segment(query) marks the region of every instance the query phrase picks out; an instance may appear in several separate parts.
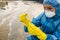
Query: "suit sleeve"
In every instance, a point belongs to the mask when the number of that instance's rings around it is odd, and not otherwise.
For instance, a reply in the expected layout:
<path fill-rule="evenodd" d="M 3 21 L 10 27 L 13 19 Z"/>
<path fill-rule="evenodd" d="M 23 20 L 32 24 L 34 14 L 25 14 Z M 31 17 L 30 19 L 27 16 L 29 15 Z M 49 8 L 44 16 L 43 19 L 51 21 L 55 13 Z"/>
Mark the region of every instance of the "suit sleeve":
<path fill-rule="evenodd" d="M 47 34 L 47 39 L 45 40 L 60 40 L 60 25 L 59 25 L 56 31 L 52 34 Z"/>

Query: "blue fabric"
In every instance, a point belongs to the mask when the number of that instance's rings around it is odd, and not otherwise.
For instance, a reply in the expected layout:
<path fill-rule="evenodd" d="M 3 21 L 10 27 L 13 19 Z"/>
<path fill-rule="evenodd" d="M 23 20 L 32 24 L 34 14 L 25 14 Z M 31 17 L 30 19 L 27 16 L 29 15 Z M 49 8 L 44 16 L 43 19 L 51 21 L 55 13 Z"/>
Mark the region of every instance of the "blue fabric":
<path fill-rule="evenodd" d="M 47 39 L 45 40 L 58 40 L 54 35 L 48 34 L 47 35 Z"/>
<path fill-rule="evenodd" d="M 27 37 L 27 40 L 40 40 L 36 37 L 38 36 L 30 35 Z"/>
<path fill-rule="evenodd" d="M 47 37 L 46 40 L 60 40 L 60 4 L 55 0 L 44 0 L 43 4 L 49 4 L 53 6 L 55 8 L 56 12 L 55 11 L 56 15 L 55 16 L 51 18 L 48 18 L 44 15 L 46 14 L 44 13 L 35 18 L 33 18 L 32 23 L 39 27 L 41 27 L 42 30 L 45 34 L 46 32 Z M 29 39 L 32 40 L 32 39 L 35 40 L 35 38 L 37 38 L 36 40 L 38 39 L 36 36 L 32 36 L 32 35 L 28 38 L 27 39 L 31 38 Z"/>
<path fill-rule="evenodd" d="M 25 26 L 24 27 L 24 31 L 27 32 L 28 32 L 28 28 Z"/>

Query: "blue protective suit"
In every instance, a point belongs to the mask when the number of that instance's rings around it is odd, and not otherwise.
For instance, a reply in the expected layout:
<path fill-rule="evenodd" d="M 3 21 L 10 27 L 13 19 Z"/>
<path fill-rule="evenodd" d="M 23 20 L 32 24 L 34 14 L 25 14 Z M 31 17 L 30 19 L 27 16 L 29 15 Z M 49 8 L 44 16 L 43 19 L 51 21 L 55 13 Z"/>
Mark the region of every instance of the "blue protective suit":
<path fill-rule="evenodd" d="M 46 17 L 45 12 L 42 13 L 42 14 L 35 18 L 33 18 L 32 23 L 36 25 L 38 28 L 39 26 L 41 30 L 45 33 L 46 33 L 47 37 L 46 40 L 60 40 L 60 4 L 56 1 L 58 0 L 44 0 L 43 4 L 48 4 L 52 5 L 55 9 L 56 11 L 55 10 L 56 15 L 54 17 L 50 18 Z M 30 35 L 27 37 L 27 40 L 40 40 L 36 37 L 38 36 Z M 24 28 L 25 32 L 28 32 L 28 30 L 25 26 Z"/>

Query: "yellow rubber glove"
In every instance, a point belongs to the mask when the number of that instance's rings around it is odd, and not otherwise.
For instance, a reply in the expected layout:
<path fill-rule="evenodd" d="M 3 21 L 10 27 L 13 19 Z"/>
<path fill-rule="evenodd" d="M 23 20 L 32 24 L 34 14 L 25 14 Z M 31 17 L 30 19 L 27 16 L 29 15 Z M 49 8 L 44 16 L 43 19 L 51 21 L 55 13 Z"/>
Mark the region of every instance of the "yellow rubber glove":
<path fill-rule="evenodd" d="M 20 20 L 19 18 L 20 22 L 23 22 L 24 24 L 28 29 L 29 34 L 34 35 L 35 35 L 41 40 L 46 40 L 47 36 L 46 35 L 42 30 L 37 27 L 32 23 L 31 22 L 29 19 L 28 17 L 27 19 L 27 14 L 23 13 L 20 15 Z"/>

